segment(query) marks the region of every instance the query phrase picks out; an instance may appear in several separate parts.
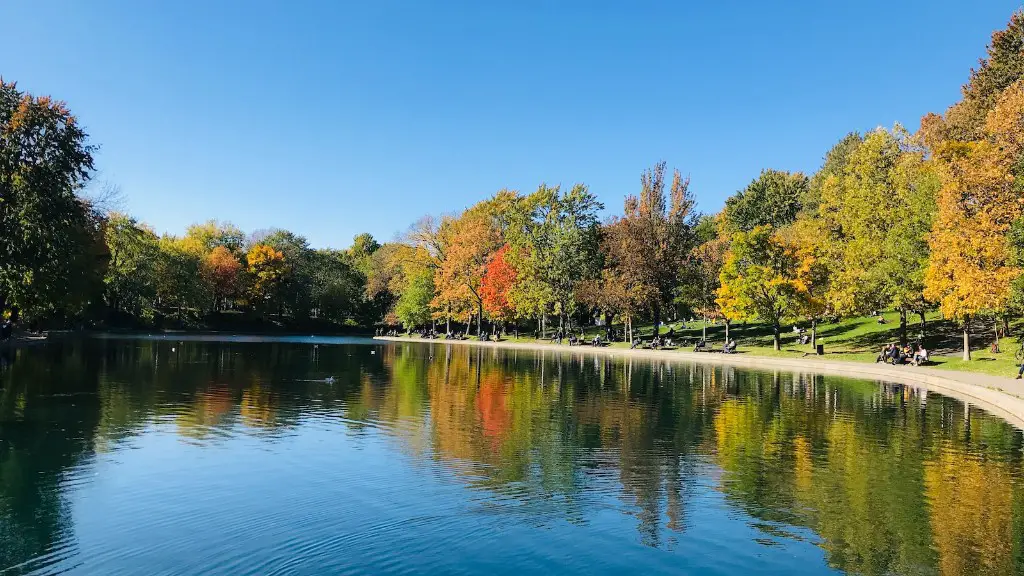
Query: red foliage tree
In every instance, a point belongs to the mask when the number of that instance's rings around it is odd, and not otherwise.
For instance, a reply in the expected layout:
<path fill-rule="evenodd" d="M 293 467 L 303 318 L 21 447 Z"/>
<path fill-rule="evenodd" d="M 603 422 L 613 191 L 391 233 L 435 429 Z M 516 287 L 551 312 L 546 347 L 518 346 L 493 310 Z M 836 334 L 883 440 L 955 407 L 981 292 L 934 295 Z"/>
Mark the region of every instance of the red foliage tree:
<path fill-rule="evenodd" d="M 491 256 L 487 264 L 480 290 L 484 309 L 491 318 L 502 322 L 512 320 L 514 316 L 514 308 L 510 302 L 509 295 L 516 281 L 516 271 L 508 262 L 505 256 L 509 248 L 507 243 Z"/>

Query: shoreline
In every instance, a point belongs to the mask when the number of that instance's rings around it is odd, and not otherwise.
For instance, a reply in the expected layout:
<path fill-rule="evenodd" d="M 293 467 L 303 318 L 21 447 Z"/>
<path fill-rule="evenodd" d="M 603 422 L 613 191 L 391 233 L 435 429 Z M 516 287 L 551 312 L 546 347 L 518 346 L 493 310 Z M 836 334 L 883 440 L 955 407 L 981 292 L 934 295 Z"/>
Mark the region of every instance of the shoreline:
<path fill-rule="evenodd" d="M 741 351 L 735 354 L 712 352 L 699 353 L 681 350 L 658 350 L 579 346 L 572 347 L 554 344 L 507 342 L 483 342 L 471 340 L 451 340 L 402 337 L 376 336 L 373 341 L 457 345 L 550 352 L 630 357 L 652 360 L 659 360 L 740 366 L 759 369 L 783 369 L 787 371 L 837 375 L 909 385 L 939 393 L 979 407 L 1002 418 L 1016 427 L 1024 431 L 1024 381 L 982 374 L 913 366 L 896 366 L 836 360 L 779 358 L 745 354 Z"/>

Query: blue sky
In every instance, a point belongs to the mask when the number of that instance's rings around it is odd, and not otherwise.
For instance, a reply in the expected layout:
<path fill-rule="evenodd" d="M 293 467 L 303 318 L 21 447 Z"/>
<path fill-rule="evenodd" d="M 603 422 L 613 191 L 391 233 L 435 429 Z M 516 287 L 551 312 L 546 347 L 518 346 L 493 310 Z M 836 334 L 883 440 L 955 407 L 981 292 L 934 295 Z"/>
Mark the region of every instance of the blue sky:
<path fill-rule="evenodd" d="M 180 0 L 176 2 L 7 0 L 0 3 L 0 74 L 29 92 L 52 95 L 68 102 L 100 146 L 97 179 L 118 184 L 126 197 L 125 209 L 162 231 L 181 233 L 189 223 L 214 218 L 231 221 L 248 231 L 278 226 L 306 235 L 314 246 L 346 247 L 359 231 L 388 240 L 422 214 L 456 211 L 502 188 L 532 191 L 538 184 L 586 182 L 612 213 L 621 210 L 623 195 L 637 191 L 640 171 L 660 159 L 690 175 L 701 210 L 713 211 L 766 167 L 813 172 L 827 149 L 845 133 L 900 122 L 914 129 L 923 113 L 943 110 L 954 101 L 994 30 L 1003 27 L 1019 2 L 946 0 L 741 2 L 559 1 L 330 1 Z"/>

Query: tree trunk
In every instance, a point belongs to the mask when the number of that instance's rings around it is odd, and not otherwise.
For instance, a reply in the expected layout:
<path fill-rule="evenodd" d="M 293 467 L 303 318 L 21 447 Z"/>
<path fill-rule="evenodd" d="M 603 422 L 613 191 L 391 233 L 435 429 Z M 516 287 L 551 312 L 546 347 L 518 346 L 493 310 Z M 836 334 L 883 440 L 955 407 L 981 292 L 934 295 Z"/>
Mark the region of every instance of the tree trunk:
<path fill-rule="evenodd" d="M 1010 329 L 1009 320 L 1008 316 L 1004 315 L 1001 319 L 1002 319 L 1003 331 L 1003 337 L 1007 337 L 1010 336 Z"/>
<path fill-rule="evenodd" d="M 994 331 L 995 340 L 994 341 L 993 350 L 998 349 L 998 344 L 1000 336 L 1000 326 L 998 320 L 995 320 L 993 325 Z"/>
<path fill-rule="evenodd" d="M 904 348 L 907 344 L 907 311 L 904 307 L 899 310 L 900 316 L 900 345 Z"/>
<path fill-rule="evenodd" d="M 451 333 L 450 324 L 450 316 L 449 316 L 447 317 L 446 318 L 446 334 L 450 334 Z M 450 311 L 449 309 L 449 313 L 450 315 Z"/>
<path fill-rule="evenodd" d="M 962 358 L 966 361 L 971 361 L 970 344 L 970 323 L 969 318 L 965 318 L 963 326 L 963 353 Z"/>
<path fill-rule="evenodd" d="M 918 311 L 919 319 L 920 317 L 922 339 L 926 329 L 926 323 L 925 312 L 926 311 L 922 310 Z"/>
<path fill-rule="evenodd" d="M 653 331 L 653 336 L 654 338 L 658 337 L 660 330 L 661 312 L 661 308 L 659 303 L 654 306 Z"/>
<path fill-rule="evenodd" d="M 780 325 L 779 320 L 773 320 L 773 343 L 775 351 L 781 351 L 781 340 Z"/>
<path fill-rule="evenodd" d="M 725 333 L 725 341 L 727 345 L 729 341 L 730 320 L 726 318 L 724 321 Z"/>
<path fill-rule="evenodd" d="M 811 323 L 811 327 L 812 331 L 811 340 L 812 349 L 817 350 L 816 328 L 817 322 L 817 318 L 812 318 Z"/>
<path fill-rule="evenodd" d="M 706 330 L 707 332 L 707 316 L 703 314 L 702 318 L 703 322 L 702 333 L 702 340 L 706 341 L 707 337 Z"/>
<path fill-rule="evenodd" d="M 478 316 L 477 320 L 478 334 L 477 333 L 478 338 L 482 338 L 482 325 L 483 311 L 482 300 L 478 300 Z"/>

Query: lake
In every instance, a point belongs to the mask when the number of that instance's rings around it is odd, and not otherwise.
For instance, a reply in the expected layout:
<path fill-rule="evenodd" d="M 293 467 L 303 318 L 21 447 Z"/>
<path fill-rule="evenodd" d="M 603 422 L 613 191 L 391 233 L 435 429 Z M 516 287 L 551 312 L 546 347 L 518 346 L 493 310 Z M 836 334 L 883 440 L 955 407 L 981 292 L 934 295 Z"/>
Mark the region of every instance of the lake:
<path fill-rule="evenodd" d="M 0 574 L 342 574 L 346 573 L 507 574 L 544 573 L 583 574 L 1003 574 L 1024 573 L 1024 493 L 1021 432 L 1002 420 L 953 399 L 903 386 L 858 379 L 607 356 L 334 338 L 83 338 L 0 353 Z"/>

